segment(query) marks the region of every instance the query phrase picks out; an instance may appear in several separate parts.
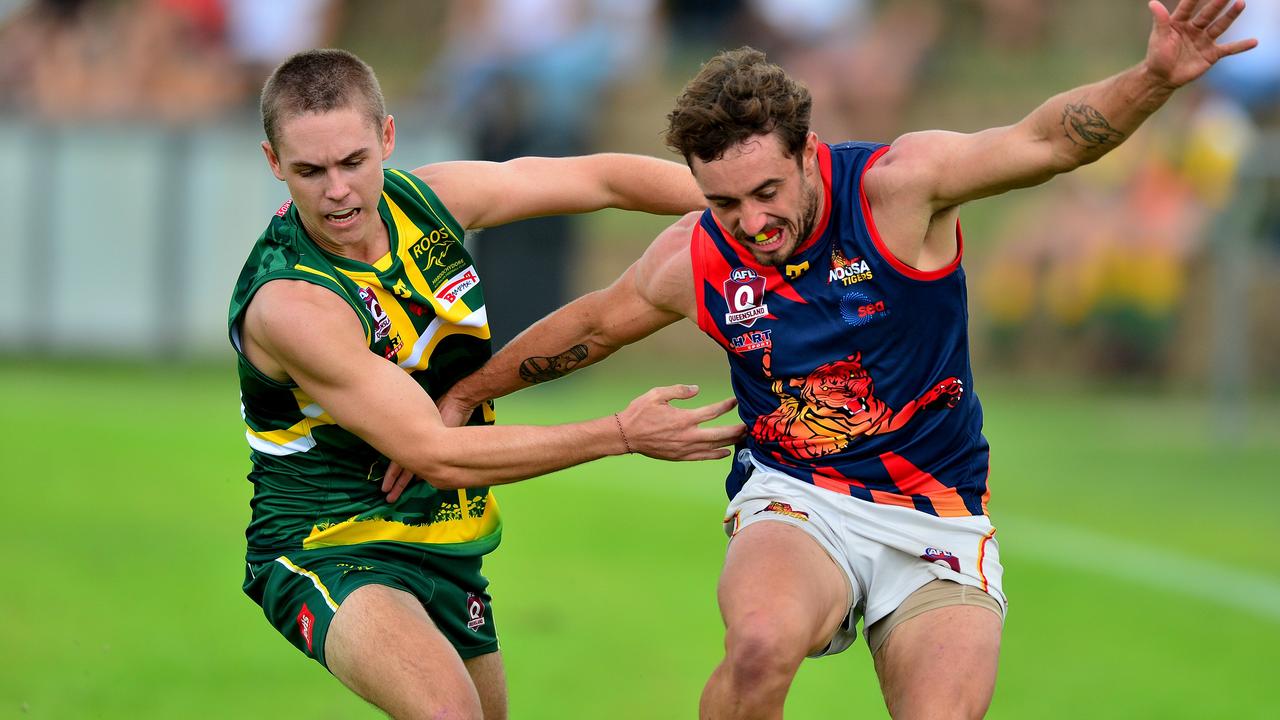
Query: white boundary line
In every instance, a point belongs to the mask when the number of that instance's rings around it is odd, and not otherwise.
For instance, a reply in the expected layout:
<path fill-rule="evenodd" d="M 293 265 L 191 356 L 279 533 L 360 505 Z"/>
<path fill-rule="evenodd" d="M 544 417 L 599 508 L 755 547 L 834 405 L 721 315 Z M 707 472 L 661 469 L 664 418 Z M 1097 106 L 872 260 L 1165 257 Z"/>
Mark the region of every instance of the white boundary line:
<path fill-rule="evenodd" d="M 1023 553 L 1057 565 L 1103 574 L 1123 580 L 1180 594 L 1250 613 L 1280 624 L 1280 580 L 1195 557 L 1101 534 L 1083 528 L 998 512 L 994 519 L 1000 537 L 1018 537 L 1015 553 Z"/>
<path fill-rule="evenodd" d="M 1038 518 L 999 512 L 992 519 L 1002 543 L 1016 537 L 1016 545 L 1001 550 L 1006 557 L 1010 551 L 1063 567 L 1101 574 L 1121 580 L 1195 598 L 1221 606 L 1249 613 L 1280 625 L 1280 579 L 1236 568 L 1217 562 L 1106 535 L 1076 526 L 1045 521 Z M 685 482 L 648 484 L 644 488 L 664 497 L 679 493 L 702 497 L 706 492 Z M 574 479 L 572 483 L 588 483 Z"/>

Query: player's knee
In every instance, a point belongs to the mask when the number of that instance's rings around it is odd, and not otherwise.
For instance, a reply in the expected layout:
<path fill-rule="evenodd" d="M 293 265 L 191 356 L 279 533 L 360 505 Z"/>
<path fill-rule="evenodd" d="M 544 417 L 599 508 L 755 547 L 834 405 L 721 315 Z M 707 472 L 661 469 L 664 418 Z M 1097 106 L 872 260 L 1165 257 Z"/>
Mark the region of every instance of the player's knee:
<path fill-rule="evenodd" d="M 734 675 L 735 683 L 749 687 L 767 683 L 772 678 L 790 678 L 806 655 L 807 638 L 776 622 L 774 618 L 748 615 L 741 621 L 728 627 L 726 635 L 726 661 Z"/>

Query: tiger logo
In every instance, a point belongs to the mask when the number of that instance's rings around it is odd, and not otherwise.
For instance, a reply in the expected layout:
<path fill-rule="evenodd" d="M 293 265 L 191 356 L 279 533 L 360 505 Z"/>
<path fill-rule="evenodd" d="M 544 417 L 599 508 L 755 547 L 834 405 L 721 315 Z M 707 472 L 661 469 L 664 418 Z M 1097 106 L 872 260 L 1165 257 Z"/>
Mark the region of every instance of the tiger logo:
<path fill-rule="evenodd" d="M 873 379 L 861 363 L 861 352 L 819 366 L 803 378 L 779 379 L 772 377 L 770 353 L 766 352 L 763 361 L 765 374 L 771 381 L 771 391 L 780 397 L 780 406 L 773 411 L 757 418 L 751 431 L 757 442 L 775 442 L 791 456 L 802 459 L 813 459 L 844 451 L 856 438 L 892 432 L 902 427 L 921 410 L 955 408 L 964 394 L 963 382 L 952 376 L 937 383 L 921 396 L 895 411 L 876 397 Z"/>

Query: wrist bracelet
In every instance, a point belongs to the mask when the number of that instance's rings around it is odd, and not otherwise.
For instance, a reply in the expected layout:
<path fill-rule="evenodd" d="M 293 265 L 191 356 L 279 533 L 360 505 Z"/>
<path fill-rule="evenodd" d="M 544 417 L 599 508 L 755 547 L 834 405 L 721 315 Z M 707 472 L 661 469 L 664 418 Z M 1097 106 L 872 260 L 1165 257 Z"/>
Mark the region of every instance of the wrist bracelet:
<path fill-rule="evenodd" d="M 619 414 L 615 412 L 613 415 L 624 445 L 627 454 L 632 454 L 634 452 L 624 431 L 620 419 Z"/>

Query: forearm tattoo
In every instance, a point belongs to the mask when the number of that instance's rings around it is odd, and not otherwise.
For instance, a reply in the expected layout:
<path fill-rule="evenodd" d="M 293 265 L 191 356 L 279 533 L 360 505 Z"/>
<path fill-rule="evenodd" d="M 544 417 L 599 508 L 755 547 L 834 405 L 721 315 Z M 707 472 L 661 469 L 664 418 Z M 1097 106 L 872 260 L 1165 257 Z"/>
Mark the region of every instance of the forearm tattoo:
<path fill-rule="evenodd" d="M 1124 133 L 1115 129 L 1096 108 L 1083 103 L 1066 106 L 1063 113 L 1062 120 L 1066 136 L 1075 144 L 1090 150 L 1117 145 L 1125 138 Z"/>
<path fill-rule="evenodd" d="M 588 347 L 583 344 L 578 344 L 556 356 L 536 356 L 525 359 L 520 365 L 519 370 L 520 377 L 527 383 L 536 384 L 560 378 L 569 373 L 588 356 Z"/>

